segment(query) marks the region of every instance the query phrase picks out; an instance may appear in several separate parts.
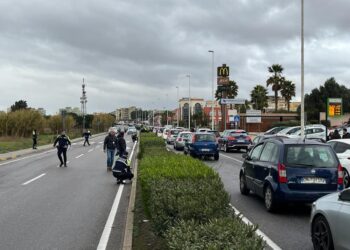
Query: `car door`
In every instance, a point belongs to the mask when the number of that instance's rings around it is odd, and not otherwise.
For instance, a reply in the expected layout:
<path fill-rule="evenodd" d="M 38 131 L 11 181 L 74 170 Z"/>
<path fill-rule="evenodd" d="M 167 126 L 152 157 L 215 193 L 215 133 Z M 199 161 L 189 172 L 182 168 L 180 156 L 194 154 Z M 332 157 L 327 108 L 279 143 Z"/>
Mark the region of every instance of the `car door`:
<path fill-rule="evenodd" d="M 260 156 L 260 154 L 264 145 L 265 144 L 261 143 L 254 147 L 252 151 L 249 154 L 244 162 L 245 173 L 246 181 L 248 188 L 255 192 L 255 184 L 254 186 L 256 174 L 255 173 L 255 166 L 257 163 Z"/>
<path fill-rule="evenodd" d="M 256 192 L 258 195 L 262 196 L 264 191 L 263 189 L 266 177 L 269 175 L 272 168 L 277 168 L 278 161 L 279 157 L 279 147 L 276 143 L 272 142 L 266 142 L 264 147 L 261 153 L 259 160 L 255 166 L 255 172 L 256 176 L 255 180 Z"/>
<path fill-rule="evenodd" d="M 350 239 L 349 234 L 348 225 L 350 225 L 350 189 L 347 189 L 343 191 L 339 197 L 340 208 L 336 215 L 335 213 L 332 218 L 327 218 L 334 221 L 329 222 L 333 225 L 333 227 L 332 235 L 334 235 L 335 239 L 335 248 L 338 249 L 349 249 L 350 243 Z"/>

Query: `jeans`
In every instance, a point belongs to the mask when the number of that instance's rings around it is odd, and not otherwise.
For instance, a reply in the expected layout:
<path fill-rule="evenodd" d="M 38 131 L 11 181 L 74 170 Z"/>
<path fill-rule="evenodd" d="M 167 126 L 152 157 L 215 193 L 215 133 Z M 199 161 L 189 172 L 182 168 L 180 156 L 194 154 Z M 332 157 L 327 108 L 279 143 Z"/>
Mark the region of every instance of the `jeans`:
<path fill-rule="evenodd" d="M 59 159 L 62 165 L 63 163 L 66 164 L 67 160 L 67 148 L 59 148 L 58 146 L 58 149 L 57 154 Z M 63 160 L 62 157 L 62 153 L 63 155 Z"/>
<path fill-rule="evenodd" d="M 113 149 L 107 149 L 107 167 L 112 167 L 114 162 L 115 150 Z"/>

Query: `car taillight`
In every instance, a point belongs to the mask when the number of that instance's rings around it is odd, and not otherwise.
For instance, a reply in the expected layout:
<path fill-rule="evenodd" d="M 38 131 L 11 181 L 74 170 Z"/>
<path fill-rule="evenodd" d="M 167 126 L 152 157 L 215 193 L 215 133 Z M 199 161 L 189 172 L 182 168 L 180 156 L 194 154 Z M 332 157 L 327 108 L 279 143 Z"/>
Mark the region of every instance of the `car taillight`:
<path fill-rule="evenodd" d="M 230 136 L 229 135 L 228 140 L 236 140 L 236 138 L 232 136 Z"/>
<path fill-rule="evenodd" d="M 338 185 L 340 189 L 342 189 L 343 183 L 343 168 L 341 164 L 339 164 L 338 167 Z"/>
<path fill-rule="evenodd" d="M 248 136 L 247 135 L 246 140 L 251 141 L 251 138 Z"/>
<path fill-rule="evenodd" d="M 192 138 L 192 143 L 195 143 L 196 142 L 195 137 L 194 135 Z"/>
<path fill-rule="evenodd" d="M 285 165 L 284 165 L 280 163 L 278 165 L 278 179 L 279 183 L 287 183 L 287 176 L 286 169 Z"/>

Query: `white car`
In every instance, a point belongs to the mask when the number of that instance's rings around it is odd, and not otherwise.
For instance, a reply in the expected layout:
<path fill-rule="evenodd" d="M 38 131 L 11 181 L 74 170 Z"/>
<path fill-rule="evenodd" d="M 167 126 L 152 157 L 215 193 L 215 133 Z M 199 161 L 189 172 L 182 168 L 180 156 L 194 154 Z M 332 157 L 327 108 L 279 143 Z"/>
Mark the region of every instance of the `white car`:
<path fill-rule="evenodd" d="M 166 140 L 168 136 L 168 131 L 169 133 L 170 129 L 166 129 L 166 128 L 163 130 L 162 137 L 165 141 Z"/>
<path fill-rule="evenodd" d="M 348 188 L 350 185 L 350 175 L 349 177 L 350 169 L 350 139 L 334 139 L 336 140 L 331 140 L 326 143 L 330 144 L 336 153 L 342 166 L 344 170 L 344 176 L 343 181 L 344 179 L 344 188 Z"/>
<path fill-rule="evenodd" d="M 324 125 L 318 124 L 316 125 L 309 125 L 305 126 L 305 133 L 304 133 L 306 138 L 316 139 L 320 139 L 324 140 L 325 143 L 326 141 L 326 128 Z M 295 132 L 288 135 L 287 136 L 291 138 L 300 138 L 301 136 L 301 129 L 300 129 Z"/>
<path fill-rule="evenodd" d="M 279 136 L 287 136 L 292 134 L 299 130 L 300 130 L 300 126 L 297 126 L 293 127 L 288 127 L 280 131 L 275 135 Z"/>

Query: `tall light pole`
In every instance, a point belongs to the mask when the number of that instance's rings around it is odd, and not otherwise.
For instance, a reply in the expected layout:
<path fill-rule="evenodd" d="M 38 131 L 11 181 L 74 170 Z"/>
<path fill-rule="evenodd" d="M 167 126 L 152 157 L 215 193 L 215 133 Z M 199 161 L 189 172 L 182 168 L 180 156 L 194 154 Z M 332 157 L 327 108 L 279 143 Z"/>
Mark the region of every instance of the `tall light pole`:
<path fill-rule="evenodd" d="M 188 126 L 190 130 L 191 128 L 191 93 L 190 89 L 191 91 L 190 83 L 191 75 L 189 74 L 185 76 L 188 77 L 189 81 L 189 103 L 188 118 Z"/>
<path fill-rule="evenodd" d="M 305 119 L 304 100 L 304 0 L 301 0 L 301 137 L 304 138 L 304 133 Z"/>
<path fill-rule="evenodd" d="M 167 126 L 168 124 L 168 119 L 169 121 L 168 116 L 168 109 L 166 109 L 167 121 Z M 168 101 L 168 94 L 166 94 L 166 98 Z"/>
<path fill-rule="evenodd" d="M 180 112 L 179 106 L 178 104 L 177 107 L 177 127 L 179 127 L 179 112 L 180 114 L 179 110 Z M 176 86 L 177 90 L 177 104 L 179 101 L 179 88 L 180 87 Z"/>
<path fill-rule="evenodd" d="M 83 116 L 83 133 L 85 129 L 85 120 L 86 108 L 87 98 L 85 88 L 85 84 L 84 79 L 83 77 L 82 92 L 82 97 L 80 97 L 81 108 L 81 112 Z"/>
<path fill-rule="evenodd" d="M 212 117 L 212 130 L 214 130 L 214 50 L 210 50 L 207 52 L 212 53 L 212 103 L 211 107 L 212 113 L 211 119 Z"/>

